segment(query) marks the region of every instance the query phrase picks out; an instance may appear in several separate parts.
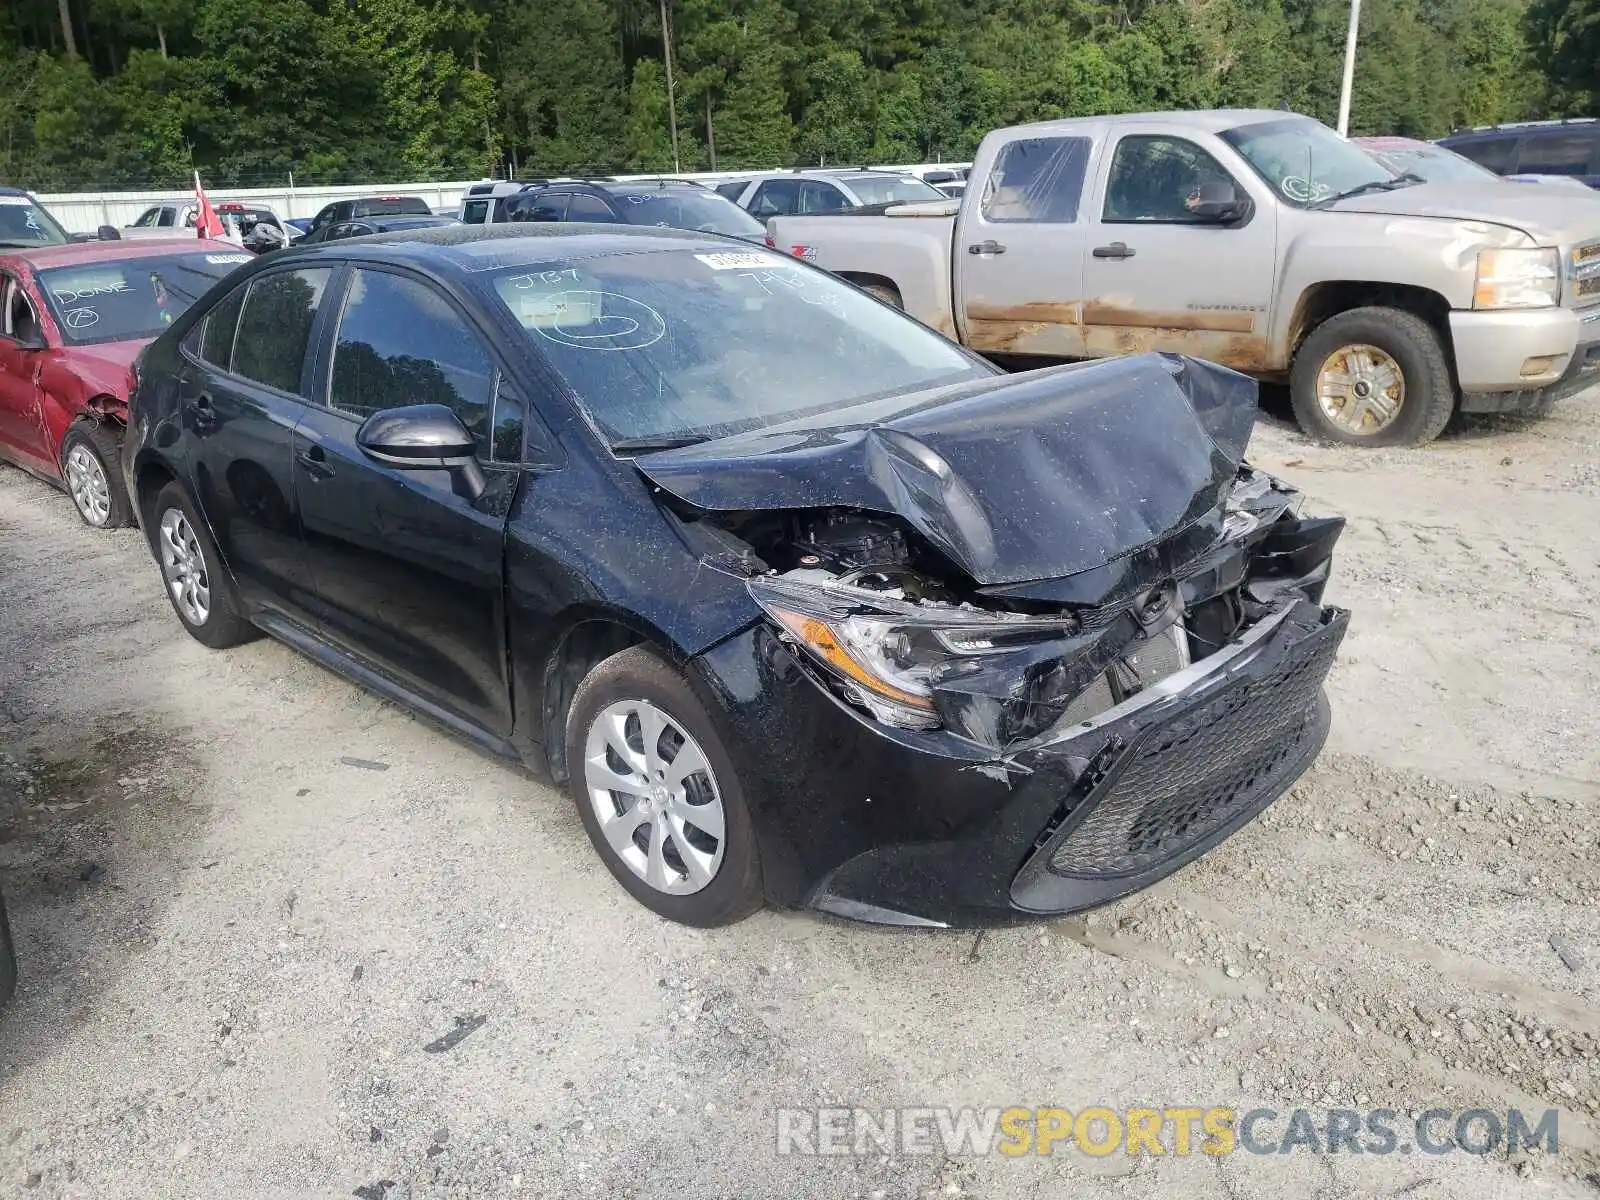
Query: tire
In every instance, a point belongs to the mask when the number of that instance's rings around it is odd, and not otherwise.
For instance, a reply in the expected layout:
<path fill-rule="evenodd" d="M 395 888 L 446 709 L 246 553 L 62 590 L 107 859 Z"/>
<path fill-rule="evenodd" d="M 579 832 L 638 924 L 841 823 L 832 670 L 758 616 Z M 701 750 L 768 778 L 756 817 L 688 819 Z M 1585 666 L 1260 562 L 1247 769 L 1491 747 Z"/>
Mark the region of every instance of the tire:
<path fill-rule="evenodd" d="M 1427 321 L 1408 311 L 1375 305 L 1339 313 L 1316 327 L 1298 348 L 1291 370 L 1290 387 L 1292 407 L 1301 429 L 1319 440 L 1358 446 L 1420 445 L 1432 441 L 1444 430 L 1456 408 L 1456 393 L 1441 336 Z M 1369 353 L 1355 349 L 1353 359 L 1364 368 L 1377 364 L 1378 372 L 1369 372 L 1378 383 L 1357 379 L 1351 389 L 1365 385 L 1376 399 L 1393 390 L 1380 385 L 1389 374 L 1399 374 L 1399 405 L 1385 423 L 1356 418 L 1375 427 L 1364 433 L 1333 419 L 1323 408 L 1317 384 L 1325 362 L 1345 348 L 1373 347 L 1390 360 L 1386 365 Z M 1346 404 L 1366 405 L 1362 400 L 1345 400 Z"/>
<path fill-rule="evenodd" d="M 62 479 L 81 519 L 92 528 L 107 529 L 126 527 L 132 520 L 132 508 L 122 472 L 120 427 L 85 419 L 70 427 L 63 440 L 61 450 Z"/>
<path fill-rule="evenodd" d="M 882 283 L 864 283 L 859 285 L 861 289 L 886 304 L 897 309 L 904 309 L 903 300 L 898 290 L 891 285 Z"/>
<path fill-rule="evenodd" d="M 683 676 L 652 649 L 636 645 L 612 655 L 594 667 L 577 688 L 567 719 L 566 746 L 570 793 L 594 847 L 614 877 L 639 902 L 662 917 L 689 926 L 712 927 L 734 924 L 758 910 L 764 902 L 757 840 L 738 774 L 720 727 Z M 671 781 L 672 767 L 697 746 L 706 769 L 691 771 L 676 788 Z M 595 761 L 615 779 L 638 782 L 640 793 L 598 788 Z M 644 751 L 644 720 L 664 717 L 652 755 Z M 720 804 L 722 836 L 714 839 L 716 813 L 711 806 Z M 650 787 L 643 783 L 650 769 L 658 772 Z M 628 756 L 615 749 L 620 736 Z M 677 847 L 682 836 L 689 853 Z M 602 827 L 602 810 L 610 819 Z"/>
<path fill-rule="evenodd" d="M 212 649 L 226 649 L 251 640 L 259 634 L 246 617 L 229 574 L 206 528 L 179 483 L 168 483 L 151 502 L 147 524 L 150 540 L 162 577 L 164 589 L 176 615 L 192 637 Z"/>

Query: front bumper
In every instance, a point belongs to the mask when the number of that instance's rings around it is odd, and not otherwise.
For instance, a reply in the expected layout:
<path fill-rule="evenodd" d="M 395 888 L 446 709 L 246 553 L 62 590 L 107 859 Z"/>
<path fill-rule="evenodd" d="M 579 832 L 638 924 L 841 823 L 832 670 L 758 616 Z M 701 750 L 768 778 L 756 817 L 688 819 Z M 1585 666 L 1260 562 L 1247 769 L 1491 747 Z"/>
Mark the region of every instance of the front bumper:
<path fill-rule="evenodd" d="M 1457 379 L 1462 395 L 1463 412 L 1540 412 L 1558 400 L 1600 381 L 1600 309 L 1580 313 L 1566 307 L 1515 312 L 1451 312 L 1450 319 Z"/>
<path fill-rule="evenodd" d="M 947 735 L 884 731 L 832 700 L 794 666 L 788 648 L 759 631 L 710 655 L 725 700 L 763 694 L 762 711 L 738 731 L 751 757 L 743 766 L 760 837 L 769 898 L 863 920 L 912 925 L 991 926 L 1091 908 L 1146 887 L 1221 842 L 1283 793 L 1316 757 L 1328 730 L 1328 707 L 1321 687 L 1346 629 L 1348 613 L 1296 597 L 1282 602 L 1231 645 L 1087 722 L 1053 730 L 1000 754 Z M 750 668 L 767 676 L 768 687 L 750 688 Z"/>

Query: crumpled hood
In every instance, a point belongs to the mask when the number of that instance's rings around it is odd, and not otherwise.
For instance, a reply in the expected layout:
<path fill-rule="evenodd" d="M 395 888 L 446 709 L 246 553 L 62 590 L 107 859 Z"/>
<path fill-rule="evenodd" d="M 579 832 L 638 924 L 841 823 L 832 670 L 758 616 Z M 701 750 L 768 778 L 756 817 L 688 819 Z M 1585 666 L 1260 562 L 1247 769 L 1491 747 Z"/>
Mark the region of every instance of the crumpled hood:
<path fill-rule="evenodd" d="M 1092 569 L 1178 534 L 1223 505 L 1250 436 L 1256 409 L 1256 383 L 1223 367 L 1185 357 L 1148 354 L 984 379 L 937 393 L 882 420 L 844 422 L 836 411 L 770 429 L 638 458 L 636 467 L 659 488 L 704 511 L 762 511 L 840 506 L 899 515 L 982 586 L 1054 579 Z"/>
<path fill-rule="evenodd" d="M 1543 245 L 1568 244 L 1600 238 L 1600 193 L 1587 194 L 1560 189 L 1491 181 L 1482 183 L 1431 183 L 1357 196 L 1331 205 L 1331 211 L 1426 217 L 1489 222 L 1522 230 Z"/>

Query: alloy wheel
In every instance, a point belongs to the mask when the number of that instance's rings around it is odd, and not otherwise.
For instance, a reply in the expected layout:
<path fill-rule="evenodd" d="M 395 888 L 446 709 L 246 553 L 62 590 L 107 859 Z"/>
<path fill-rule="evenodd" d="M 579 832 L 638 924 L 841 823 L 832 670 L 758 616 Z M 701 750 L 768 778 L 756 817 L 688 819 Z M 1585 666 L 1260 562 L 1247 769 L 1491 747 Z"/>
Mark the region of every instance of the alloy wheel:
<path fill-rule="evenodd" d="M 1323 361 L 1316 378 L 1317 398 L 1324 416 L 1342 431 L 1359 436 L 1372 436 L 1386 429 L 1398 417 L 1405 400 L 1405 379 L 1399 363 L 1388 352 L 1369 344 L 1352 344 L 1338 348 Z"/>
<path fill-rule="evenodd" d="M 714 880 L 723 860 L 726 831 L 726 812 L 715 774 L 702 748 L 679 722 L 647 700 L 622 700 L 605 707 L 592 721 L 586 738 L 583 768 L 586 789 L 604 841 L 623 863 L 653 889 L 669 895 L 686 895 L 700 891 Z"/>
<path fill-rule="evenodd" d="M 110 486 L 104 466 L 96 454 L 87 446 L 80 443 L 70 448 L 65 463 L 66 480 L 71 497 L 86 522 L 95 527 L 103 526 L 108 520 L 111 510 Z"/>
<path fill-rule="evenodd" d="M 210 597 L 209 580 L 202 551 L 186 515 L 179 508 L 169 508 L 162 514 L 159 527 L 160 557 L 163 576 L 174 603 L 183 617 L 192 625 L 204 625 L 210 614 Z"/>

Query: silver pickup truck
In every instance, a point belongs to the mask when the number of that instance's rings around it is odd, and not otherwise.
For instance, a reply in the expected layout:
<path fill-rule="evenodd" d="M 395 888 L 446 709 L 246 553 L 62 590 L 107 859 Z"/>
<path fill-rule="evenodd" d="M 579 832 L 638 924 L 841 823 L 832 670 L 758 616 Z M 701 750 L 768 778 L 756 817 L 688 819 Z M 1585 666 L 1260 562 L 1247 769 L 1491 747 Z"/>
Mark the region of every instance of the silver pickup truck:
<path fill-rule="evenodd" d="M 1289 386 L 1297 419 L 1309 434 L 1366 446 L 1425 442 L 1439 435 L 1454 412 L 1536 412 L 1600 379 L 1600 197 L 1503 183 L 1431 184 L 1389 170 L 1315 120 L 1278 111 L 1223 110 L 1060 120 L 996 131 L 983 139 L 963 200 L 904 205 L 866 214 L 772 218 L 767 227 L 771 244 L 845 277 L 982 354 L 1023 360 L 1092 358 L 1154 350 L 1190 353 Z"/>

